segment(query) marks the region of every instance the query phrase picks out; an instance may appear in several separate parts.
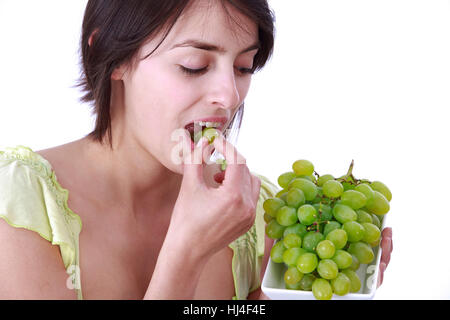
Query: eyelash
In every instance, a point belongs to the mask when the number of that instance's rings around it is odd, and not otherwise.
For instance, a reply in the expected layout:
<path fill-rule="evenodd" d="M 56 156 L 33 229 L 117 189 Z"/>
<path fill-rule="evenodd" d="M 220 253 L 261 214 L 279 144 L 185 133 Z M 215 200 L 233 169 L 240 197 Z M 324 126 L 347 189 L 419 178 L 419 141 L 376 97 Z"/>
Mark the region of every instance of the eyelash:
<path fill-rule="evenodd" d="M 207 71 L 207 67 L 199 69 L 193 69 L 187 68 L 181 65 L 179 65 L 180 68 L 182 72 L 190 76 L 199 75 L 200 75 Z M 246 68 L 238 68 L 238 69 L 241 74 L 254 74 L 254 70 Z"/>

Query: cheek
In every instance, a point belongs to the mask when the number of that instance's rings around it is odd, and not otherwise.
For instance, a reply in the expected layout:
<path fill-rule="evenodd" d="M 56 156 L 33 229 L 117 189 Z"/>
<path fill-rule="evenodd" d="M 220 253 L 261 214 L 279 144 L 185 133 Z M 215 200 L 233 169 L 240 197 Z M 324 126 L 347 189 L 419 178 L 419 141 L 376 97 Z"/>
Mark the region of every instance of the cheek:
<path fill-rule="evenodd" d="M 196 92 L 195 88 L 191 82 L 187 81 L 178 75 L 172 70 L 162 67 L 161 64 L 148 63 L 146 64 L 141 64 L 138 71 L 131 80 L 127 94 L 127 125 L 147 148 L 158 154 L 163 154 L 170 155 L 172 148 L 179 143 L 180 139 L 177 141 L 172 141 L 172 136 L 175 130 L 184 124 L 183 114 L 186 114 L 185 110 L 189 109 L 196 101 Z"/>
<path fill-rule="evenodd" d="M 251 77 L 245 77 L 237 83 L 237 89 L 239 93 L 239 95 L 241 99 L 241 104 L 247 95 L 250 88 L 251 82 Z"/>
<path fill-rule="evenodd" d="M 176 73 L 175 67 L 162 62 L 143 63 L 140 72 L 136 74 L 134 81 L 136 87 L 135 96 L 138 100 L 136 103 L 147 105 L 149 109 L 156 110 L 163 113 L 171 113 L 176 112 L 184 106 L 189 106 L 190 101 L 194 96 L 196 91 L 192 82 L 185 79 Z"/>

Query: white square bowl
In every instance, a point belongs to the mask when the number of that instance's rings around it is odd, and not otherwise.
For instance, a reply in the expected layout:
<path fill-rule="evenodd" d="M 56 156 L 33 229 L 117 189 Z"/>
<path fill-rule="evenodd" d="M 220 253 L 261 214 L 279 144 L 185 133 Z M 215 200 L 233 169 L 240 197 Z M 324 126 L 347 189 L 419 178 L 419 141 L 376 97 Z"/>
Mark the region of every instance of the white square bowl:
<path fill-rule="evenodd" d="M 266 296 L 273 300 L 314 300 L 316 299 L 311 291 L 293 290 L 285 288 L 284 279 L 284 274 L 287 269 L 286 265 L 283 263 L 275 263 L 269 258 L 268 264 L 264 275 L 261 287 L 262 290 Z M 352 293 L 342 296 L 334 294 L 333 293 L 332 300 L 370 300 L 374 298 L 377 284 L 381 254 L 381 249 L 380 246 L 373 248 L 375 258 L 371 264 L 361 264 L 359 268 L 356 272 L 361 282 L 361 289 L 356 293 Z M 381 232 L 386 224 L 386 214 L 382 220 Z"/>

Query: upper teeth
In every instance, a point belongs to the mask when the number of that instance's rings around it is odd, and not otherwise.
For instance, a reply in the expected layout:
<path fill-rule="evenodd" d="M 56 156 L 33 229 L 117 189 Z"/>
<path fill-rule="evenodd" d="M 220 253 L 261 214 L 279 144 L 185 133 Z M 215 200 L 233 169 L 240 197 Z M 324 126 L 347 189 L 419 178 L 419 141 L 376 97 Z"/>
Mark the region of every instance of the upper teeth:
<path fill-rule="evenodd" d="M 223 124 L 219 122 L 206 122 L 200 121 L 198 122 L 194 123 L 201 126 L 205 126 L 209 128 L 213 127 L 216 128 L 221 126 Z"/>

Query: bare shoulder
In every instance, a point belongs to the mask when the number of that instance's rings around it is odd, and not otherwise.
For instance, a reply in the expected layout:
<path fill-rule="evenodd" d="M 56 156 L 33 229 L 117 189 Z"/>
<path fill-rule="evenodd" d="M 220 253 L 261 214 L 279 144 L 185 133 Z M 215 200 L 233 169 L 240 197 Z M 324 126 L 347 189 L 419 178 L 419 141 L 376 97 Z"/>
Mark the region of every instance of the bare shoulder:
<path fill-rule="evenodd" d="M 74 147 L 76 147 L 79 143 L 78 141 L 74 141 L 69 143 L 49 148 L 37 151 L 35 152 L 40 155 L 47 160 L 49 160 L 52 165 L 52 166 L 61 164 L 62 163 L 66 160 L 70 159 L 72 156 Z"/>
<path fill-rule="evenodd" d="M 76 291 L 68 289 L 66 283 L 69 276 L 66 272 L 65 267 L 60 252 L 59 246 L 53 245 L 36 232 L 21 228 L 12 227 L 5 220 L 0 218 L 0 284 L 0 299 L 77 299 Z"/>

